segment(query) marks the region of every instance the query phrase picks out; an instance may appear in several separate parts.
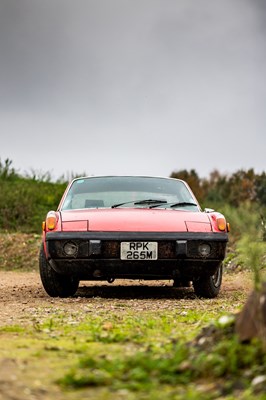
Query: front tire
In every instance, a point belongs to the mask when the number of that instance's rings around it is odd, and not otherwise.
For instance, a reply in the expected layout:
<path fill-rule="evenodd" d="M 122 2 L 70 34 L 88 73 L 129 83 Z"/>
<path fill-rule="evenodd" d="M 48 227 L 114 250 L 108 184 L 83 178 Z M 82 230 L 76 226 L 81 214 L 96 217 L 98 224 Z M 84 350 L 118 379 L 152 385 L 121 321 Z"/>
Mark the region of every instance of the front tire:
<path fill-rule="evenodd" d="M 42 244 L 39 256 L 39 268 L 41 280 L 44 288 L 48 295 L 52 297 L 59 297 L 63 298 L 73 296 L 76 292 L 78 288 L 79 284 L 79 280 L 70 276 L 61 275 L 54 271 L 53 269 L 47 261 L 45 255 L 43 246 Z"/>
<path fill-rule="evenodd" d="M 207 298 L 216 298 L 219 293 L 221 287 L 222 281 L 223 268 L 221 264 L 214 275 L 207 277 L 201 277 L 197 279 L 193 280 L 193 284 L 194 290 L 197 296 Z"/>

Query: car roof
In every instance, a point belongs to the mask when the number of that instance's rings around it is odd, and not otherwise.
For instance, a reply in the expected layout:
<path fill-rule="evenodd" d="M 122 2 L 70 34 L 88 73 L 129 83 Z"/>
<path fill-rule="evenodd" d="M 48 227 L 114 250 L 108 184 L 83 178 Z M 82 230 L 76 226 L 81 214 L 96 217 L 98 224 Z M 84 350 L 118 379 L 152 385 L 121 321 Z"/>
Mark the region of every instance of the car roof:
<path fill-rule="evenodd" d="M 73 179 L 72 182 L 76 180 L 82 179 L 99 178 L 140 178 L 164 179 L 169 180 L 175 180 L 184 182 L 184 180 L 177 178 L 168 177 L 162 176 L 144 175 L 91 175 L 89 176 L 80 176 Z"/>

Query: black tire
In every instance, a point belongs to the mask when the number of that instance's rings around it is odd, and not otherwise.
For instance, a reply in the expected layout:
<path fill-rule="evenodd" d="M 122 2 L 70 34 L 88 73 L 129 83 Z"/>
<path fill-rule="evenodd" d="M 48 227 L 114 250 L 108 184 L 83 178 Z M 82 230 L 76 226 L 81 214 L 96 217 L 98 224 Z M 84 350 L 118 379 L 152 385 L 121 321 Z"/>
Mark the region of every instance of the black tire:
<path fill-rule="evenodd" d="M 197 279 L 193 280 L 193 284 L 194 290 L 197 296 L 207 298 L 216 298 L 219 293 L 221 287 L 222 281 L 223 268 L 221 264 L 214 275 L 209 277 L 201 277 Z"/>
<path fill-rule="evenodd" d="M 42 244 L 39 256 L 39 268 L 41 280 L 44 288 L 48 295 L 52 297 L 59 297 L 63 298 L 73 296 L 76 292 L 78 288 L 79 284 L 79 280 L 70 276 L 61 275 L 54 271 L 47 261 L 45 255 L 44 250 Z"/>

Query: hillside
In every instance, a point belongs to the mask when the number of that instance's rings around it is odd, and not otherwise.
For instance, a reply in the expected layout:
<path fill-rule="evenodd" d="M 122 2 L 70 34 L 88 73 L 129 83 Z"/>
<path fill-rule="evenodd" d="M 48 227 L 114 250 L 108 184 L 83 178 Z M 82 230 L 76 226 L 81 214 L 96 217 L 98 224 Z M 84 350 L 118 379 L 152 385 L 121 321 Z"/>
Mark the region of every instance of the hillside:
<path fill-rule="evenodd" d="M 7 232 L 0 232 L 0 262 L 1 270 L 13 270 L 33 271 L 38 269 L 38 258 L 39 250 L 41 242 L 41 235 L 36 234 L 18 233 L 12 233 L 5 231 Z"/>

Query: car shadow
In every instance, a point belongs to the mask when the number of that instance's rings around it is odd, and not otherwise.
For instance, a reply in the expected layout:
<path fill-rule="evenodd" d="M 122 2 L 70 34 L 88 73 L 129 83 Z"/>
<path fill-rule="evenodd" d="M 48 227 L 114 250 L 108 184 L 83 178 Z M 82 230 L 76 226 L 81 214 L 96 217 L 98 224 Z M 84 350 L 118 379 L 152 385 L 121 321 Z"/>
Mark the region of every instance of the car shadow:
<path fill-rule="evenodd" d="M 169 286 L 164 286 L 132 285 L 118 286 L 98 285 L 93 286 L 80 286 L 74 297 L 79 297 L 90 298 L 92 297 L 124 299 L 185 299 L 192 300 L 197 298 L 192 288 L 177 288 Z"/>

